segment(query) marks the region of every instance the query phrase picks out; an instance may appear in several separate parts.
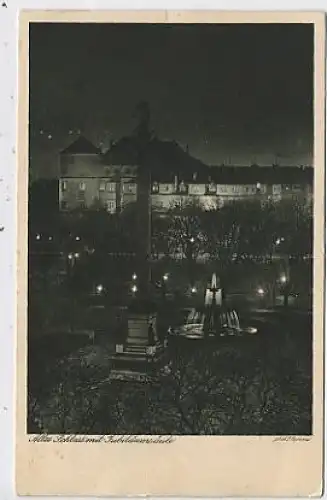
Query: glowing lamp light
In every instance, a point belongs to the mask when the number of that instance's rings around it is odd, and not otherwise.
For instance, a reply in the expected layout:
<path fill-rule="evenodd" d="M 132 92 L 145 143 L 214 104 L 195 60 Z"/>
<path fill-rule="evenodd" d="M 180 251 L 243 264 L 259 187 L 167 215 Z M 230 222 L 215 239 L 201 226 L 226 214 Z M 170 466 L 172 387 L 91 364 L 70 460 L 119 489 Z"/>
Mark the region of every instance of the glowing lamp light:
<path fill-rule="evenodd" d="M 191 243 L 194 243 L 195 240 L 194 237 L 191 237 L 190 240 Z"/>
<path fill-rule="evenodd" d="M 137 276 L 135 272 L 132 276 L 132 280 L 135 281 L 137 278 Z"/>
<path fill-rule="evenodd" d="M 281 243 L 281 239 L 279 237 L 276 241 L 276 245 L 279 245 Z"/>
<path fill-rule="evenodd" d="M 265 293 L 264 289 L 261 287 L 259 287 L 257 291 L 257 292 L 259 296 L 263 296 Z"/>
<path fill-rule="evenodd" d="M 80 254 L 79 253 L 75 253 L 74 256 L 75 258 L 79 258 L 80 256 Z"/>
<path fill-rule="evenodd" d="M 197 290 L 196 287 L 192 287 L 191 289 L 191 293 L 194 294 L 198 291 Z"/>
<path fill-rule="evenodd" d="M 166 281 L 168 280 L 168 274 L 167 273 L 163 275 L 163 280 Z"/>
<path fill-rule="evenodd" d="M 100 284 L 96 286 L 96 291 L 99 295 L 103 290 L 103 285 Z"/>
<path fill-rule="evenodd" d="M 136 293 L 138 289 L 136 285 L 133 285 L 131 289 L 133 293 Z"/>
<path fill-rule="evenodd" d="M 281 283 L 286 283 L 287 279 L 285 275 L 282 275 L 280 278 Z"/>
<path fill-rule="evenodd" d="M 76 236 L 75 240 L 78 241 L 80 241 L 80 237 L 78 236 Z"/>
<path fill-rule="evenodd" d="M 68 259 L 71 260 L 73 259 L 73 254 L 71 253 L 68 254 Z"/>
<path fill-rule="evenodd" d="M 41 239 L 41 235 L 39 234 L 36 235 L 36 240 L 40 240 Z"/>
<path fill-rule="evenodd" d="M 49 141 L 50 140 L 52 139 L 52 135 L 50 133 L 48 136 Z"/>
<path fill-rule="evenodd" d="M 52 239 L 52 236 L 49 236 L 48 240 L 51 241 L 52 241 L 53 237 Z"/>

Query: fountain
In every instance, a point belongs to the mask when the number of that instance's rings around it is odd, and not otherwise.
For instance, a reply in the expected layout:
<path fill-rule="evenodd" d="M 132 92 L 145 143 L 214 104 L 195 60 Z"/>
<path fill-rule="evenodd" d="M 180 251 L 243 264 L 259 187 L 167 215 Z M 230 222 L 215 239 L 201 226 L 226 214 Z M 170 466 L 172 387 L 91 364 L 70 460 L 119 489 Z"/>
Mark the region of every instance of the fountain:
<path fill-rule="evenodd" d="M 212 337 L 237 336 L 244 334 L 253 334 L 257 332 L 256 328 L 248 327 L 241 327 L 239 317 L 236 310 L 227 306 L 224 295 L 224 292 L 216 273 L 213 273 L 210 284 L 206 288 L 204 300 L 204 308 L 197 309 L 191 308 L 187 311 L 187 315 L 182 325 L 175 328 L 169 327 L 169 334 L 193 339 L 200 339 Z"/>
<path fill-rule="evenodd" d="M 212 335 L 216 336 L 237 335 L 244 333 L 256 333 L 256 328 L 241 328 L 239 317 L 237 312 L 234 308 L 229 309 L 225 302 L 223 290 L 220 284 L 220 280 L 213 272 L 210 286 L 207 287 L 205 294 L 205 306 L 207 310 L 206 317 L 203 328 L 203 332 L 205 337 Z"/>

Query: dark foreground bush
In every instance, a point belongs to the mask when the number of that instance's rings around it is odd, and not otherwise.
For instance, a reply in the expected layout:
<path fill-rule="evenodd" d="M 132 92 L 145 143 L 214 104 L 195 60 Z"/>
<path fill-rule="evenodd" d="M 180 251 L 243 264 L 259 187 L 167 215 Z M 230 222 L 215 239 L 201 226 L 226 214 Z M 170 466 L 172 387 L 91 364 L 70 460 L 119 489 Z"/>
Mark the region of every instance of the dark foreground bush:
<path fill-rule="evenodd" d="M 205 435 L 278 435 L 311 434 L 311 386 L 310 365 L 301 352 L 297 352 L 296 345 L 289 341 L 273 347 L 258 343 L 247 343 L 216 347 L 197 344 L 196 348 L 184 346 L 176 347 L 169 354 L 169 361 L 159 374 L 156 383 L 150 384 L 109 381 L 110 366 L 104 348 L 90 347 L 79 352 L 74 358 L 68 357 L 56 365 L 53 388 L 44 399 L 29 396 L 29 432 L 52 433 L 111 434 L 174 434 Z"/>

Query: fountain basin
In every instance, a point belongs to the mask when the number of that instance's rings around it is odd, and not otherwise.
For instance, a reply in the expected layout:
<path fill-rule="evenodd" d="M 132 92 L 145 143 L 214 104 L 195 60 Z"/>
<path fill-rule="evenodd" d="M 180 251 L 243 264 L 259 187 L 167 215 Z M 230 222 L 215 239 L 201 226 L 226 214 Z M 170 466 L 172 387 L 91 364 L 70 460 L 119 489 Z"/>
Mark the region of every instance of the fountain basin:
<path fill-rule="evenodd" d="M 216 310 L 213 315 L 208 311 L 189 309 L 188 314 L 184 323 L 174 327 L 169 327 L 168 332 L 170 336 L 198 339 L 202 339 L 206 337 L 220 337 L 233 336 L 254 335 L 258 332 L 257 328 L 250 326 L 241 327 L 238 315 L 235 310 Z"/>

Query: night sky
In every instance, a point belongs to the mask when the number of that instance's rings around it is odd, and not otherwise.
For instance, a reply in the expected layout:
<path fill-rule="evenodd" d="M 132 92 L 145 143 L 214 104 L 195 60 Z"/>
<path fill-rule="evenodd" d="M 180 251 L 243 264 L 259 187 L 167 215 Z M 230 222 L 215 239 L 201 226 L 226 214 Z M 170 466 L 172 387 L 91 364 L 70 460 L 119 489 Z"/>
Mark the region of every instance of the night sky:
<path fill-rule="evenodd" d="M 56 175 L 57 153 L 77 136 L 79 131 L 98 144 L 109 145 L 110 141 L 131 133 L 135 125 L 132 111 L 140 100 L 149 101 L 152 126 L 159 138 L 176 140 L 183 146 L 189 145 L 189 153 L 209 164 L 217 165 L 222 163 L 245 164 L 311 164 L 313 145 L 313 26 L 305 24 L 181 25 L 122 24 L 78 24 L 39 23 L 30 25 L 30 158 L 32 174 L 45 177 Z"/>

